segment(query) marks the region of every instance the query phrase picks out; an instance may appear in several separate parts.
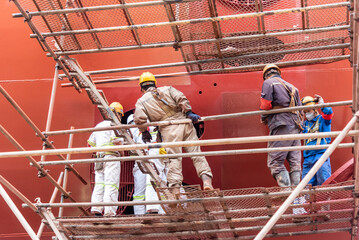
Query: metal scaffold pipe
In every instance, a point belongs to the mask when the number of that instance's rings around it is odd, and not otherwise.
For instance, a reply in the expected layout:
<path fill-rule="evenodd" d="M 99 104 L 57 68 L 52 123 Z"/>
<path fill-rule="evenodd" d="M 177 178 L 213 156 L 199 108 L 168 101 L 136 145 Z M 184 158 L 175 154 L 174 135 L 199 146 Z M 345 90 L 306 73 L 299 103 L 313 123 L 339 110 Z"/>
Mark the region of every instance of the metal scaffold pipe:
<path fill-rule="evenodd" d="M 47 139 L 47 138 L 27 115 L 5 89 L 0 85 L 0 92 L 8 101 L 20 115 L 28 124 L 35 132 L 37 136 L 39 136 L 44 143 L 49 148 L 55 149 L 55 147 L 52 142 Z M 69 164 L 68 166 L 71 171 L 82 183 L 86 185 L 87 183 L 84 178 L 80 175 L 78 171 L 71 166 Z M 65 160 L 65 159 L 62 155 L 58 155 L 59 159 Z M 16 144 L 18 149 L 20 148 L 18 144 Z M 25 150 L 23 149 L 22 149 L 20 150 Z M 5 129 L 4 130 L 6 133 Z"/>
<path fill-rule="evenodd" d="M 73 81 L 67 69 L 61 60 L 55 53 L 46 41 L 44 36 L 41 33 L 36 27 L 34 23 L 32 22 L 31 18 L 26 11 L 19 2 L 18 0 L 13 0 L 14 3 L 19 10 L 32 31 L 35 33 L 36 37 L 39 41 L 41 46 L 46 48 L 50 55 L 56 61 L 60 68 L 66 75 L 71 82 L 72 80 L 72 82 L 76 90 L 80 92 L 82 91 L 76 82 Z"/>
<path fill-rule="evenodd" d="M 289 112 L 299 110 L 328 107 L 335 107 L 349 105 L 353 104 L 351 100 L 346 100 L 348 101 L 343 101 L 328 103 L 305 106 L 290 107 L 286 108 L 269 110 L 262 110 L 245 112 L 225 114 L 201 117 L 199 121 L 203 121 L 220 120 L 233 118 L 250 116 L 259 115 L 273 114 L 278 113 Z M 179 124 L 192 123 L 191 119 L 185 119 L 181 120 L 176 120 L 166 121 L 152 122 L 140 125 L 124 125 L 107 127 L 95 128 L 88 128 L 69 130 L 61 130 L 55 131 L 45 132 L 41 133 L 46 136 L 78 133 L 87 132 L 102 131 L 107 130 L 128 129 L 137 127 L 160 126 L 172 125 Z"/>
<path fill-rule="evenodd" d="M 298 140 L 311 138 L 328 137 L 334 137 L 341 134 L 338 132 L 324 132 L 322 133 L 291 134 L 285 135 L 259 136 L 249 137 L 229 138 L 217 139 L 203 140 L 185 141 L 171 142 L 167 142 L 148 144 L 142 144 L 120 145 L 104 147 L 88 147 L 67 149 L 41 150 L 34 150 L 19 152 L 6 152 L 0 153 L 0 158 L 22 157 L 31 156 L 52 155 L 56 155 L 60 153 L 67 154 L 89 153 L 96 152 L 118 151 L 135 150 L 157 148 L 170 148 L 179 147 L 202 146 L 210 146 L 236 144 L 250 143 L 269 142 L 277 141 L 294 140 Z M 359 135 L 359 130 L 352 131 L 347 135 L 350 136 Z"/>
<path fill-rule="evenodd" d="M 300 193 L 305 187 L 312 178 L 317 172 L 323 164 L 333 152 L 339 144 L 344 138 L 357 121 L 359 112 L 356 112 L 355 114 L 349 122 L 334 141 L 330 146 L 317 161 L 308 173 L 296 187 L 286 200 L 262 229 L 253 240 L 262 240 L 270 230 L 284 212 L 285 212 L 289 205 L 291 205 L 294 200 Z"/>
<path fill-rule="evenodd" d="M 151 1 L 147 2 L 135 2 L 131 3 L 131 2 L 124 4 L 118 4 L 99 6 L 93 6 L 77 8 L 58 9 L 52 10 L 45 10 L 38 12 L 28 12 L 28 15 L 32 17 L 33 16 L 39 16 L 56 15 L 63 14 L 76 13 L 80 13 L 96 11 L 100 11 L 116 9 L 125 9 L 138 7 L 142 7 L 155 6 L 168 4 L 167 2 L 163 1 Z M 15 18 L 23 17 L 24 16 L 20 13 L 16 13 L 11 15 L 14 17 Z M 198 1 L 200 0 L 181 0 L 181 3 L 186 3 Z"/>
<path fill-rule="evenodd" d="M 41 166 L 47 166 L 69 164 L 67 163 L 76 164 L 92 163 L 101 162 L 126 161 L 145 160 L 154 159 L 173 158 L 203 156 L 223 156 L 230 155 L 251 154 L 255 154 L 273 152 L 292 151 L 296 151 L 326 149 L 331 145 L 327 144 L 325 145 L 296 146 L 276 148 L 262 148 L 248 149 L 232 150 L 218 151 L 198 152 L 186 153 L 166 155 L 157 155 L 135 156 L 125 157 L 107 158 L 85 159 L 81 159 L 61 161 L 57 161 L 37 162 Z M 353 143 L 338 144 L 338 148 L 350 148 L 355 147 Z"/>
<path fill-rule="evenodd" d="M 14 202 L 12 201 L 10 197 L 0 183 L 0 194 L 8 205 L 11 210 L 19 221 L 32 240 L 39 240 L 39 239 L 34 231 L 24 217 L 16 206 Z"/>
<path fill-rule="evenodd" d="M 259 39 L 267 37 L 275 37 L 297 35 L 308 34 L 312 34 L 326 32 L 347 30 L 351 26 L 347 25 L 342 26 L 322 27 L 312 29 L 298 30 L 287 31 L 271 33 L 236 36 L 219 38 L 211 39 L 191 40 L 178 42 L 171 41 L 171 42 L 158 43 L 146 44 L 130 46 L 110 47 L 106 47 L 99 49 L 70 50 L 68 51 L 56 52 L 57 56 L 70 55 L 85 54 L 105 52 L 122 51 L 141 49 L 150 48 L 154 48 L 173 47 L 175 43 L 179 46 L 183 46 L 197 44 L 215 43 L 226 42 L 234 42 L 246 40 L 251 39 Z M 47 56 L 51 56 L 49 53 Z"/>
<path fill-rule="evenodd" d="M 65 195 L 67 198 L 73 202 L 75 202 L 75 201 L 66 190 L 63 189 L 61 185 L 59 185 L 55 179 L 44 169 L 38 164 L 34 158 L 30 156 L 26 156 L 26 157 L 30 162 L 39 172 L 40 176 L 42 176 L 48 179 L 50 183 L 51 183 L 57 188 L 61 191 L 61 193 Z M 0 125 L 0 131 L 16 148 L 20 151 L 25 152 L 25 149 L 8 133 L 2 125 Z M 88 215 L 86 211 L 84 209 L 80 208 L 81 211 L 86 215 Z"/>
<path fill-rule="evenodd" d="M 181 62 L 162 64 L 142 66 L 131 67 L 112 69 L 98 70 L 90 71 L 86 71 L 85 74 L 94 75 L 102 74 L 117 73 L 122 72 L 135 71 L 149 69 L 153 69 L 171 67 L 187 66 L 195 64 L 209 63 L 216 62 L 221 62 L 240 59 L 269 56 L 283 54 L 287 54 L 300 53 L 312 51 L 317 51 L 333 49 L 338 49 L 347 48 L 351 45 L 349 43 L 340 44 L 330 45 L 315 47 L 304 48 L 270 52 L 250 54 L 240 55 L 233 57 L 219 58 L 200 60 Z M 59 74 L 60 77 L 67 77 L 63 74 Z M 76 75 L 76 73 L 71 73 L 71 75 Z M 298 43 L 301 44 L 303 43 Z M 66 85 L 61 85 L 64 86 Z"/>
<path fill-rule="evenodd" d="M 43 222 L 41 222 L 40 226 L 37 232 L 37 237 L 40 238 L 41 238 L 41 236 L 43 232 L 44 226 L 45 228 L 45 223 Z M 55 201 L 56 196 L 58 192 L 58 188 L 55 187 L 49 202 L 52 203 Z M 57 183 L 58 183 L 60 186 L 64 176 L 64 172 L 61 172 L 58 179 Z"/>
<path fill-rule="evenodd" d="M 211 69 L 207 69 L 199 71 L 183 72 L 175 73 L 161 74 L 153 75 L 157 78 L 179 77 L 182 76 L 197 75 L 213 73 L 224 73 L 228 71 L 239 71 L 258 70 L 262 70 L 267 64 L 259 64 L 257 65 L 248 65 L 235 67 L 225 68 Z M 317 64 L 323 62 L 328 62 L 346 60 L 350 58 L 350 55 L 343 55 L 341 56 L 327 57 L 302 60 L 282 62 L 276 63 L 277 66 L 281 67 L 294 66 L 298 66 L 310 64 Z M 100 80 L 93 81 L 96 85 L 100 84 L 104 84 L 118 82 L 134 81 L 138 81 L 139 77 L 135 76 L 136 77 L 128 77 L 116 79 Z M 60 86 L 69 87 L 73 85 L 70 83 L 65 83 Z"/>
<path fill-rule="evenodd" d="M 38 208 L 43 208 L 76 207 L 102 206 L 126 206 L 149 205 L 162 204 L 195 203 L 200 201 L 204 202 L 221 201 L 226 201 L 242 199 L 247 199 L 266 198 L 269 196 L 284 196 L 288 195 L 292 193 L 291 191 L 282 191 L 284 192 L 279 192 L 261 193 L 240 195 L 226 196 L 214 197 L 196 198 L 173 200 L 163 200 L 141 201 L 133 201 L 111 202 L 99 202 L 95 203 L 91 202 L 64 203 L 35 203 L 34 205 Z M 316 192 L 320 192 L 324 193 L 329 191 L 332 192 L 347 190 L 353 190 L 355 186 L 351 185 L 347 185 L 343 186 L 338 186 L 332 187 L 328 186 L 315 189 Z M 308 189 L 301 192 L 303 194 L 309 194 L 312 190 Z M 28 207 L 26 203 L 21 206 Z M 298 204 L 294 207 L 302 206 Z M 304 203 L 303 206 L 307 206 Z"/>
<path fill-rule="evenodd" d="M 231 15 L 214 17 L 193 19 L 186 20 L 182 20 L 170 22 L 161 22 L 145 24 L 132 25 L 126 26 L 111 27 L 88 29 L 74 30 L 70 31 L 66 31 L 47 33 L 40 33 L 44 37 L 49 37 L 65 35 L 71 35 L 91 33 L 109 32 L 113 31 L 130 30 L 147 28 L 169 26 L 176 26 L 192 24 L 211 22 L 216 22 L 247 18 L 266 16 L 271 16 L 279 14 L 284 14 L 302 12 L 313 10 L 325 9 L 332 8 L 341 7 L 345 7 L 349 5 L 349 2 L 341 2 L 337 3 L 312 6 L 277 10 L 261 12 L 240 14 Z M 37 37 L 37 34 L 31 34 L 30 37 L 33 38 Z"/>

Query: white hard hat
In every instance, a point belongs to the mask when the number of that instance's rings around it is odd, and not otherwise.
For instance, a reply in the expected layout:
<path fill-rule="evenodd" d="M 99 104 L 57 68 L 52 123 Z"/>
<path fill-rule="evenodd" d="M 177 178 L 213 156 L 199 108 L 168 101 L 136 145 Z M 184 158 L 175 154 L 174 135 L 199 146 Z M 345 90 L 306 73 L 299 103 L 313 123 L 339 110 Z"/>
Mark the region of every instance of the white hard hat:
<path fill-rule="evenodd" d="M 134 116 L 133 118 L 134 114 L 132 114 L 128 116 L 127 120 L 127 124 L 131 124 L 134 120 Z"/>

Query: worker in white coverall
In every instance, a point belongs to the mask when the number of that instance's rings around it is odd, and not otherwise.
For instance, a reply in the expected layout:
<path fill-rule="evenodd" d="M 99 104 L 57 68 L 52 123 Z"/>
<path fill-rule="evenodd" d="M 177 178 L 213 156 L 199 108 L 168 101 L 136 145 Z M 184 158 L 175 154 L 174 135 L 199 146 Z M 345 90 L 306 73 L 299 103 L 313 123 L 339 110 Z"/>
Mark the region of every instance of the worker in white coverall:
<path fill-rule="evenodd" d="M 91 200 L 92 203 L 112 202 L 118 202 L 119 186 L 120 179 L 121 161 L 114 161 L 112 162 L 95 162 L 95 184 L 92 195 Z M 123 139 L 116 137 L 114 130 L 107 130 L 105 131 L 99 131 L 93 132 L 88 140 L 88 144 L 93 147 L 99 147 L 119 145 L 123 145 Z M 92 214 L 97 216 L 101 216 L 104 209 L 104 216 L 115 216 L 118 206 L 94 206 L 90 209 Z M 98 152 L 96 157 L 108 159 L 118 157 L 124 153 L 114 152 Z M 110 107 L 114 112 L 119 114 L 120 119 L 123 115 L 123 108 L 121 104 L 117 102 L 112 102 Z M 105 120 L 97 124 L 95 128 L 104 127 L 108 127 L 112 125 L 110 120 Z"/>
<path fill-rule="evenodd" d="M 143 96 L 139 98 L 135 106 L 134 120 L 136 124 L 143 124 L 147 122 L 164 121 L 176 120 L 189 118 L 194 123 L 198 122 L 200 116 L 193 113 L 189 102 L 182 92 L 170 86 L 156 88 L 156 80 L 153 74 L 149 72 L 144 72 L 140 77 L 139 83 Z M 159 130 L 161 133 L 163 142 L 188 141 L 198 140 L 194 126 L 191 122 L 190 124 L 186 124 L 159 126 Z M 170 158 L 170 154 L 182 153 L 181 147 L 167 149 L 170 159 L 168 169 L 167 179 L 169 187 L 174 187 L 178 193 L 183 180 L 182 169 L 182 158 Z M 204 156 L 192 157 L 193 163 L 196 169 L 198 176 L 203 180 L 203 189 L 208 190 L 213 189 L 212 182 L 212 173 L 209 164 Z M 139 129 L 142 133 L 142 138 L 144 142 L 150 142 L 152 138 L 146 127 Z M 191 147 L 184 147 L 185 151 L 189 153 L 196 152 L 200 152 L 200 146 L 193 146 Z"/>
<path fill-rule="evenodd" d="M 133 201 L 148 201 L 159 200 L 158 196 L 156 192 L 151 183 L 151 178 L 149 174 L 143 174 L 136 162 L 133 169 L 134 182 L 134 186 Z M 148 213 L 158 213 L 162 214 L 164 212 L 160 205 L 134 205 L 134 213 L 137 215 Z M 158 159 L 149 159 L 150 162 L 154 163 L 158 171 L 160 177 L 162 181 L 167 182 L 166 178 L 167 170 L 165 166 L 164 162 Z M 134 142 L 139 144 L 143 144 L 142 135 L 138 128 L 131 128 L 130 130 L 132 134 Z M 167 154 L 164 148 L 152 148 L 144 151 L 149 155 Z M 151 143 L 156 143 L 157 141 L 158 132 L 155 127 L 149 127 L 149 131 L 151 135 Z M 128 117 L 127 122 L 129 124 L 134 124 L 133 114 Z"/>

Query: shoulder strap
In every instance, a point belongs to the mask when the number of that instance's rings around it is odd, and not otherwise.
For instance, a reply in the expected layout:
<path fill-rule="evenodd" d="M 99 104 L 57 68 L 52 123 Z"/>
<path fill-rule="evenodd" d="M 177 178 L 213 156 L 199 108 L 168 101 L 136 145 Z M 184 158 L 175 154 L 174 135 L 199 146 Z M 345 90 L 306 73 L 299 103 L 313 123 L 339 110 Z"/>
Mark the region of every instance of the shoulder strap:
<path fill-rule="evenodd" d="M 290 102 L 289 107 L 293 107 L 296 106 L 295 97 L 295 90 L 294 86 L 291 87 L 291 91 L 288 87 L 282 80 L 283 79 L 281 79 L 277 77 L 273 77 L 277 80 L 281 83 L 281 84 L 286 90 L 290 96 Z"/>
<path fill-rule="evenodd" d="M 154 99 L 158 101 L 159 105 L 161 108 L 166 114 L 169 117 L 173 116 L 176 113 L 175 108 L 174 108 L 168 104 L 168 102 L 163 99 L 162 99 L 157 90 L 158 89 L 155 89 L 151 91 L 151 93 L 154 98 Z"/>
<path fill-rule="evenodd" d="M 283 80 L 277 77 L 274 77 L 275 79 L 279 81 L 284 88 L 285 88 L 288 93 L 290 97 L 290 102 L 289 107 L 292 107 L 297 106 L 295 99 L 295 88 L 296 87 L 292 86 L 290 91 L 286 84 L 282 81 Z M 303 132 L 303 128 L 301 124 L 302 120 L 302 116 L 300 112 L 298 111 L 293 111 L 292 113 L 296 114 L 298 118 L 299 119 L 293 119 L 300 130 L 301 129 Z"/>

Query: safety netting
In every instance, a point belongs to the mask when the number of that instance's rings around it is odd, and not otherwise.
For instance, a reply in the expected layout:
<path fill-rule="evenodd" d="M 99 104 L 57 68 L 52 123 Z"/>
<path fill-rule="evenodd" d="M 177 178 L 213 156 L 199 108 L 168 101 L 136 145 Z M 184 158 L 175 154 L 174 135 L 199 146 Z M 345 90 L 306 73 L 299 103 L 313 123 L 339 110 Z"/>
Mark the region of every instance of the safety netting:
<path fill-rule="evenodd" d="M 350 21 L 350 3 L 342 0 L 295 0 L 291 1 L 279 0 L 174 0 L 159 1 L 115 0 L 36 0 L 32 1 L 21 0 L 22 7 L 29 12 L 33 22 L 53 51 L 59 55 L 73 55 L 83 53 L 161 47 L 172 47 L 176 50 L 181 51 L 184 61 L 188 63 L 187 68 L 188 72 L 195 73 L 237 72 L 261 69 L 265 63 L 277 63 L 283 66 L 288 66 L 337 61 L 349 58 L 350 33 L 349 29 Z"/>

